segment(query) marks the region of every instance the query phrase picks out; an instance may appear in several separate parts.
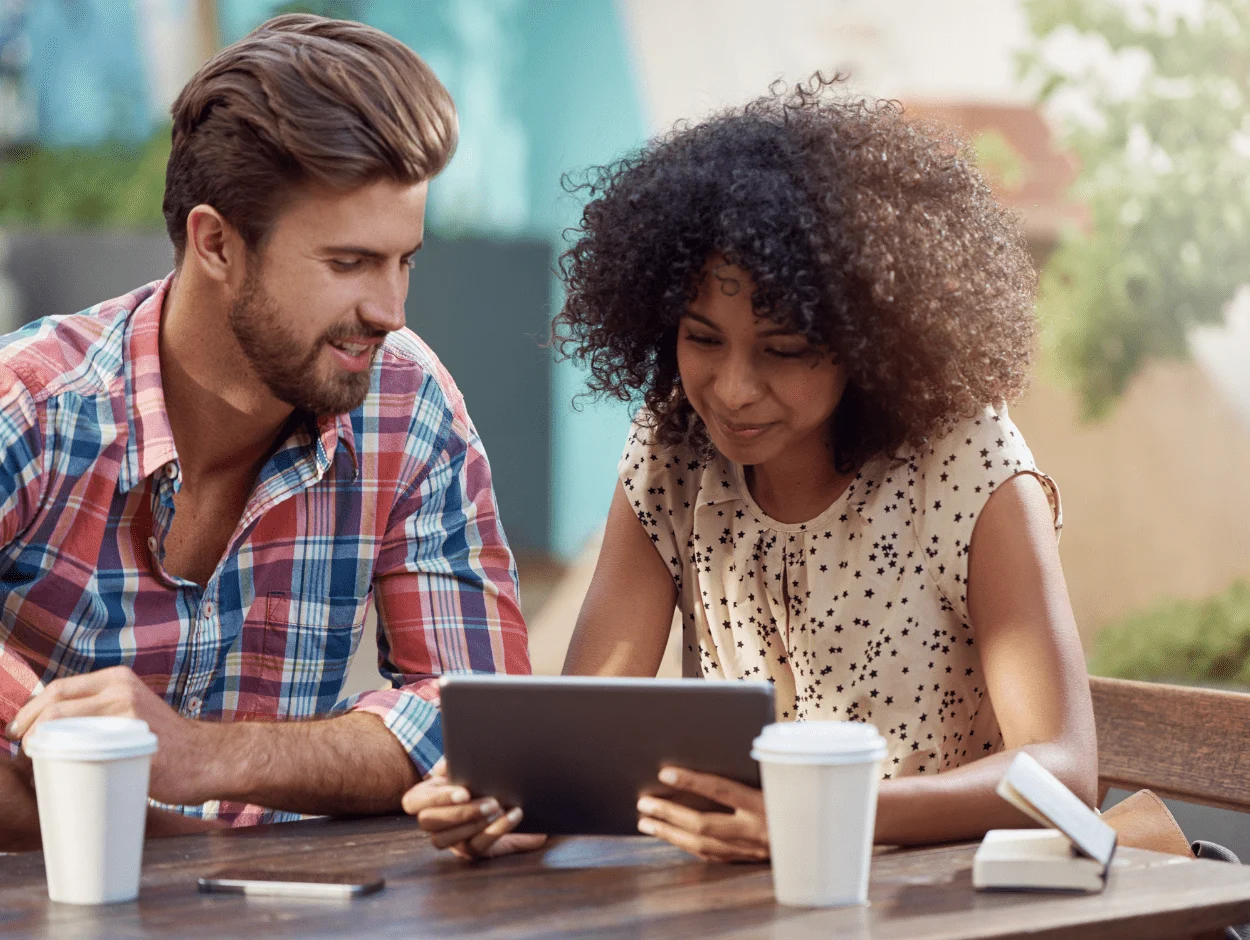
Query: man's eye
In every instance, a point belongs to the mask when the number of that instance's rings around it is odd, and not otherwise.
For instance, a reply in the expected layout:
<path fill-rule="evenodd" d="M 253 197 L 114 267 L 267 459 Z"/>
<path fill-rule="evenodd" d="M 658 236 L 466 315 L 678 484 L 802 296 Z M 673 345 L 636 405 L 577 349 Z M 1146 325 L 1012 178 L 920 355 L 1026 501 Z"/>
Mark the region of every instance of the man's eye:
<path fill-rule="evenodd" d="M 353 270 L 359 267 L 361 263 L 359 259 L 330 259 L 330 263 L 332 267 L 339 271 L 348 271 Z"/>
<path fill-rule="evenodd" d="M 402 265 L 411 271 L 415 266 L 415 255 L 411 255 L 402 259 L 401 258 Z"/>

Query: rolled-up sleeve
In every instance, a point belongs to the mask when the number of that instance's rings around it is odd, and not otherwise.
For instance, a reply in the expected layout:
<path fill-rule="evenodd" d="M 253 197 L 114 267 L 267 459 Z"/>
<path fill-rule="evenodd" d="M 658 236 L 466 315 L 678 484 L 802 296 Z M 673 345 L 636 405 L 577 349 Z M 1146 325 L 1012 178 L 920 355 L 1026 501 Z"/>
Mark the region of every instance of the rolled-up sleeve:
<path fill-rule="evenodd" d="M 363 693 L 348 703 L 350 708 L 377 714 L 398 739 L 423 774 L 443 755 L 437 681 L 443 674 L 459 672 L 528 674 L 530 670 L 526 628 L 519 608 L 517 570 L 500 521 L 487 456 L 461 400 L 447 401 L 445 420 L 435 422 L 434 454 L 394 505 L 375 569 L 380 671 L 393 688 Z"/>

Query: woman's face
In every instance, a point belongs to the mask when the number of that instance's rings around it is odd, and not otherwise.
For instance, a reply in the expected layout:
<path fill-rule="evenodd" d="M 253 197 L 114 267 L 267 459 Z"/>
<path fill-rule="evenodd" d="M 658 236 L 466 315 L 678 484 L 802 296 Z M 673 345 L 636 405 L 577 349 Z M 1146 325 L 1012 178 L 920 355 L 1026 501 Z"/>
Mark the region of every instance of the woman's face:
<path fill-rule="evenodd" d="M 680 320 L 677 343 L 677 357 L 682 386 L 689 402 L 703 421 L 714 446 L 729 460 L 744 465 L 760 465 L 810 447 L 828 447 L 827 426 L 846 385 L 846 373 L 827 353 L 811 345 L 804 335 L 755 314 L 751 300 L 755 286 L 748 272 L 715 258 L 707 267 L 698 295 Z"/>

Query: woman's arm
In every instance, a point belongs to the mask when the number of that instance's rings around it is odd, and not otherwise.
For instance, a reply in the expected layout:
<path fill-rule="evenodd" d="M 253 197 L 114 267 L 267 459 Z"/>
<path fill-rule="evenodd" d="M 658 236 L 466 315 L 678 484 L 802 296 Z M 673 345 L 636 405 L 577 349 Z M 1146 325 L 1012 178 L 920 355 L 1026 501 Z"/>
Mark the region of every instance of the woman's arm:
<path fill-rule="evenodd" d="M 995 787 L 1018 750 L 1027 751 L 1089 805 L 1095 803 L 1097 788 L 1096 740 L 1088 677 L 1059 559 L 1050 506 L 1037 478 L 1028 473 L 1015 476 L 994 491 L 977 522 L 971 541 L 968 582 L 968 604 L 990 697 L 1003 735 L 1005 750 L 954 770 L 928 777 L 918 775 L 881 782 L 876 842 L 908 844 L 977 838 L 988 829 L 1032 825 L 1025 817 L 996 795 Z"/>
<path fill-rule="evenodd" d="M 609 512 L 603 543 L 592 580 L 579 615 L 563 668 L 564 675 L 653 676 L 657 673 L 667 644 L 678 592 L 672 576 L 628 502 L 628 498 L 618 482 Z"/>

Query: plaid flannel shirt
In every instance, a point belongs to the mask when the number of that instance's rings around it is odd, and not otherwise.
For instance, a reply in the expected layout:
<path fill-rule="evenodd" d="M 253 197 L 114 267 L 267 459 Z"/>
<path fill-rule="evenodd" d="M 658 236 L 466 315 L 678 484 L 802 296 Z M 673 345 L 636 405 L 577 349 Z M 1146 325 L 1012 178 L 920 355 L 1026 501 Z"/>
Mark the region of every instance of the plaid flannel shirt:
<path fill-rule="evenodd" d="M 35 689 L 55 678 L 126 664 L 183 716 L 218 720 L 297 719 L 351 709 L 378 714 L 423 773 L 442 755 L 436 679 L 449 671 L 528 673 L 529 663 L 513 559 L 498 517 L 486 455 L 451 377 L 424 343 L 407 329 L 390 334 L 377 356 L 368 398 L 350 414 L 295 422 L 263 468 L 224 556 L 205 587 L 167 573 L 160 564 L 181 475 L 163 395 L 158 344 L 161 313 L 172 276 L 72 316 L 46 318 L 0 340 L 0 722 L 7 723 Z M 392 687 L 340 700 L 345 676 L 373 599 L 377 599 L 379 668 Z M 241 824 L 292 817 L 257 807 L 214 802 L 181 811 Z"/>

